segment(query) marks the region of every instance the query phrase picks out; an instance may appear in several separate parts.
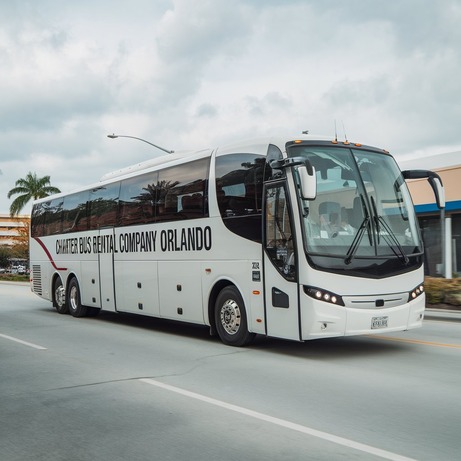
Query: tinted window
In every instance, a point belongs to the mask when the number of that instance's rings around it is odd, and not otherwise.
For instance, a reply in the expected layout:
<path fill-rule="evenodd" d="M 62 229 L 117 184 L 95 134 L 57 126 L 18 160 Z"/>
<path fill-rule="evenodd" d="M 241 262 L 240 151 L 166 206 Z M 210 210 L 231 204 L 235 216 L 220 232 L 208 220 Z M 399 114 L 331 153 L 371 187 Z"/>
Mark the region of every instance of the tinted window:
<path fill-rule="evenodd" d="M 45 235 L 45 222 L 46 212 L 49 206 L 50 202 L 43 202 L 34 205 L 32 210 L 31 217 L 31 237 L 37 237 Z"/>
<path fill-rule="evenodd" d="M 58 234 L 62 232 L 62 210 L 63 198 L 59 198 L 51 201 L 48 208 L 46 212 L 46 235 L 53 235 Z"/>
<path fill-rule="evenodd" d="M 158 173 L 154 172 L 122 181 L 121 185 L 119 207 L 119 225 L 124 226 L 138 224 L 149 223 L 155 221 L 155 215 L 157 196 L 157 183 Z"/>
<path fill-rule="evenodd" d="M 87 203 L 89 195 L 89 190 L 64 197 L 63 210 L 63 233 L 83 231 L 88 229 Z"/>
<path fill-rule="evenodd" d="M 261 215 L 263 182 L 271 176 L 272 172 L 265 156 L 253 154 L 230 154 L 216 158 L 216 185 L 218 205 L 225 224 L 230 230 L 246 238 L 257 241 L 261 241 Z"/>
<path fill-rule="evenodd" d="M 159 171 L 159 176 L 157 186 L 157 221 L 163 221 L 176 220 L 198 218 L 208 216 L 207 192 L 207 181 L 209 166 L 209 159 L 204 159 Z"/>
<path fill-rule="evenodd" d="M 106 185 L 94 189 L 90 191 L 89 228 L 92 229 L 96 229 L 101 227 L 116 226 L 118 200 L 120 187 L 120 182 Z"/>
<path fill-rule="evenodd" d="M 31 235 L 36 236 L 67 232 L 74 232 L 103 227 L 120 225 L 124 226 L 162 221 L 199 218 L 208 216 L 208 201 L 207 180 L 209 172 L 209 158 L 134 177 L 112 184 L 105 185 L 92 190 L 70 195 L 59 199 L 34 205 L 32 213 Z"/>

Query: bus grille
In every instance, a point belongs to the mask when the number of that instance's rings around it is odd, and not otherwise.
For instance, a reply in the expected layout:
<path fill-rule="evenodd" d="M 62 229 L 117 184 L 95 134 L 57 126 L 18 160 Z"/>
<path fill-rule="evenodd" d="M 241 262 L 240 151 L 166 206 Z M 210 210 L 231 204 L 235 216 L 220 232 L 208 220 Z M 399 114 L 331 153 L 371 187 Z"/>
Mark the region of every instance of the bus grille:
<path fill-rule="evenodd" d="M 42 289 L 41 270 L 41 266 L 39 265 L 33 265 L 32 269 L 33 283 L 33 292 L 41 296 L 42 294 Z"/>

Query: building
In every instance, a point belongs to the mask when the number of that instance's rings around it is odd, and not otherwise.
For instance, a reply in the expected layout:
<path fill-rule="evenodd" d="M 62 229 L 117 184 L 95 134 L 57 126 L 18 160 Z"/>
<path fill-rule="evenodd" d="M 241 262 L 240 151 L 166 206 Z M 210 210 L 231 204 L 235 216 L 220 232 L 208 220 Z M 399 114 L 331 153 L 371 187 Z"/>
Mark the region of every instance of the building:
<path fill-rule="evenodd" d="M 21 238 L 24 239 L 24 229 L 28 229 L 30 222 L 30 216 L 26 215 L 20 215 L 12 217 L 8 214 L 0 214 L 0 246 L 12 247 L 16 244 L 21 242 Z"/>
<path fill-rule="evenodd" d="M 421 169 L 435 171 L 441 177 L 445 190 L 446 207 L 442 214 L 437 207 L 433 192 L 427 180 L 421 179 L 407 181 L 413 200 L 425 243 L 426 254 L 425 269 L 426 275 L 435 276 L 443 276 L 447 278 L 458 277 L 461 272 L 461 151 L 425 156 L 411 156 L 396 158 L 401 170 Z"/>

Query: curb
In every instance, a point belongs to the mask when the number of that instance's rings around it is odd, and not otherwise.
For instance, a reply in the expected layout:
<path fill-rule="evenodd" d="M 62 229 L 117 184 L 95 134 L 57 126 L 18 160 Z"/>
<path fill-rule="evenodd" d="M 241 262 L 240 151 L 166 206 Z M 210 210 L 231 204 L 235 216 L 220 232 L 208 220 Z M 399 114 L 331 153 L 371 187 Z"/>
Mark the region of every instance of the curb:
<path fill-rule="evenodd" d="M 461 322 L 461 310 L 438 309 L 426 308 L 425 313 L 425 318 L 435 320 L 445 320 L 456 321 Z"/>

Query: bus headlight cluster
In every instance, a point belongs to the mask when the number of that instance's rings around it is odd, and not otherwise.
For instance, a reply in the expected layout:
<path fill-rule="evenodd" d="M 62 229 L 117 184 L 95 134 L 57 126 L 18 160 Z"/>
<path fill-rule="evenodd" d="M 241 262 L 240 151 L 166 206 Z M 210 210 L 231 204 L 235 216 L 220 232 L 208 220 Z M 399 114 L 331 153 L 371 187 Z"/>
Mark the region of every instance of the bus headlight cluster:
<path fill-rule="evenodd" d="M 409 296 L 408 301 L 411 301 L 415 299 L 424 293 L 424 288 L 423 284 L 420 284 L 409 293 Z"/>
<path fill-rule="evenodd" d="M 312 298 L 336 305 L 344 306 L 344 302 L 341 296 L 337 294 L 331 292 L 320 288 L 307 286 L 303 286 L 305 293 Z"/>

